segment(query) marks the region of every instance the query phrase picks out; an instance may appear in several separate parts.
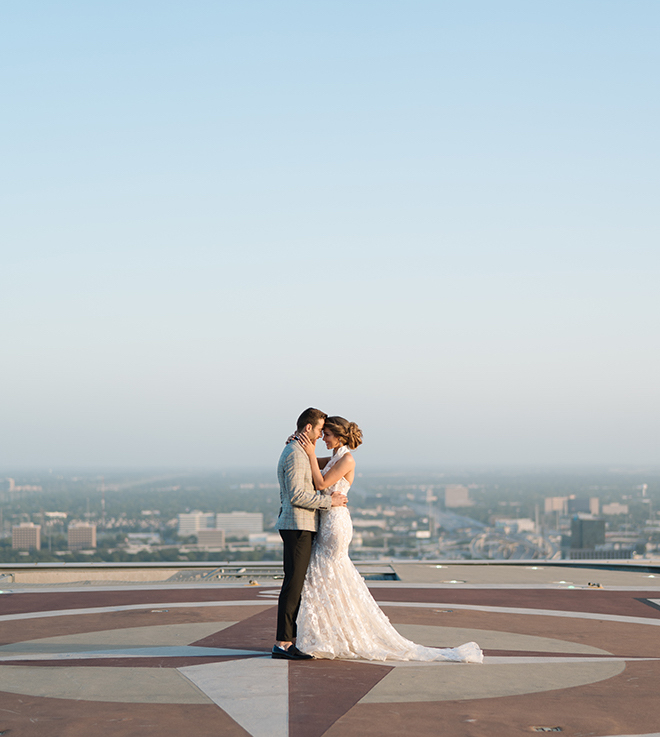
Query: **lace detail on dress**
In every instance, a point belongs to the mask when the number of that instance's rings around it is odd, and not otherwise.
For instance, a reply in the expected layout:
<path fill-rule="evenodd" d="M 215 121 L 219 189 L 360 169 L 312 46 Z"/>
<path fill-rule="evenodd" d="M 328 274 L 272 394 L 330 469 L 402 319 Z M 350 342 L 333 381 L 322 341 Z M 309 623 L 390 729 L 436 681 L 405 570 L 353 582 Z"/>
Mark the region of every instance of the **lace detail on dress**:
<path fill-rule="evenodd" d="M 448 649 L 431 648 L 416 644 L 399 634 L 376 603 L 364 581 L 348 556 L 348 550 L 353 531 L 349 510 L 344 507 L 335 507 L 322 512 L 305 581 L 297 624 L 297 645 L 300 650 L 320 658 L 364 659 L 373 660 L 483 662 L 483 654 L 475 642 Z M 343 477 L 325 492 L 330 494 L 337 489 L 346 495 L 351 485 Z M 348 451 L 347 446 L 340 447 L 322 471 L 323 475 Z"/>

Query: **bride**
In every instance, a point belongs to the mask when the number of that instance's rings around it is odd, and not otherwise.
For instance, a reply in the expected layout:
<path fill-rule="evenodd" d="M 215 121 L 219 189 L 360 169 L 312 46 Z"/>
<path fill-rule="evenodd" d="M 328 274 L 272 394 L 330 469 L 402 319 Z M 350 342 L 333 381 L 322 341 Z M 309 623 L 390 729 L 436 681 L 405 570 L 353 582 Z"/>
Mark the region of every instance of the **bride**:
<path fill-rule="evenodd" d="M 334 507 L 328 511 L 321 511 L 321 518 L 305 580 L 297 623 L 297 648 L 318 658 L 358 658 L 372 660 L 483 662 L 483 654 L 476 643 L 471 642 L 456 648 L 440 649 L 418 645 L 400 635 L 376 603 L 363 579 L 349 558 L 348 551 L 353 532 L 350 515 L 347 507 Z M 323 441 L 332 453 L 332 457 L 316 459 L 314 444 L 302 433 L 296 438 L 309 457 L 315 488 L 328 495 L 337 490 L 347 495 L 355 474 L 355 463 L 351 452 L 362 443 L 362 433 L 356 424 L 338 416 L 326 418 L 323 433 Z"/>

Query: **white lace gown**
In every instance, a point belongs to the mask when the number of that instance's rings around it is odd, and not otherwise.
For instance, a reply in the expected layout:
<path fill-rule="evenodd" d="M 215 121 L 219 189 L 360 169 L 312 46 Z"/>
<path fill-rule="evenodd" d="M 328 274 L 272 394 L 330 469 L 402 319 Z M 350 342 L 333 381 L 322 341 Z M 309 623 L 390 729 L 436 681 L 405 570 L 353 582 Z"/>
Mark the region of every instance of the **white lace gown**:
<path fill-rule="evenodd" d="M 353 532 L 349 510 L 344 507 L 334 507 L 328 511 L 321 511 L 321 518 L 305 580 L 297 623 L 297 648 L 318 658 L 414 661 L 449 661 L 475 663 L 483 663 L 483 654 L 477 644 L 472 642 L 453 648 L 442 649 L 418 645 L 399 634 L 376 603 L 364 581 L 349 558 L 348 551 Z M 347 494 L 351 485 L 343 478 L 323 493 L 338 491 Z M 337 450 L 323 471 L 324 475 L 349 449 L 345 445 Z"/>

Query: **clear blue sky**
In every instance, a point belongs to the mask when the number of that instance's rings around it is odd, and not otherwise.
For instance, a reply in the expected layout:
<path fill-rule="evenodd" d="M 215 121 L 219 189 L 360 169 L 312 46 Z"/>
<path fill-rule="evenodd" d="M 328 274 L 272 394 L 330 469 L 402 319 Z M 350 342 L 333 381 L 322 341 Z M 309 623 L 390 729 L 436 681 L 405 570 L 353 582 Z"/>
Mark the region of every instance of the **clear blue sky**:
<path fill-rule="evenodd" d="M 660 442 L 660 181 L 659 140 L 660 3 L 655 0 L 393 1 L 159 1 L 66 2 L 0 4 L 0 52 L 2 64 L 0 466 L 125 465 L 272 465 L 299 412 L 310 404 L 359 422 L 367 439 L 356 458 L 367 466 L 470 463 L 658 463 Z"/>

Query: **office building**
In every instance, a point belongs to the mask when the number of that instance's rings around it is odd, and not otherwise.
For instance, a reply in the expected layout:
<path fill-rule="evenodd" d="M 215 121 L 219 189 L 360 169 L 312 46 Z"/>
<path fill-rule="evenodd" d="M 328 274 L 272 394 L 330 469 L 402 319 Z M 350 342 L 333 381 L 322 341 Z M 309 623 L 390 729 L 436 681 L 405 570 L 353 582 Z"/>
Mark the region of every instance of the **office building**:
<path fill-rule="evenodd" d="M 229 513 L 218 513 L 216 516 L 216 529 L 223 530 L 226 536 L 243 537 L 263 532 L 263 513 L 251 513 L 236 511 Z"/>
<path fill-rule="evenodd" d="M 445 507 L 448 508 L 473 506 L 469 498 L 469 492 L 468 488 L 462 485 L 447 485 L 445 488 Z"/>
<path fill-rule="evenodd" d="M 30 522 L 28 523 L 21 523 L 20 525 L 12 527 L 12 549 L 27 550 L 33 549 L 40 550 L 41 548 L 40 533 L 41 529 L 41 525 L 36 525 Z"/>
<path fill-rule="evenodd" d="M 546 514 L 557 513 L 564 515 L 568 514 L 568 497 L 564 496 L 560 497 L 546 497 L 544 501 L 544 511 Z"/>
<path fill-rule="evenodd" d="M 200 529 L 197 533 L 197 542 L 199 547 L 216 548 L 225 548 L 225 534 L 224 530 L 216 529 Z"/>
<path fill-rule="evenodd" d="M 494 520 L 493 519 L 495 528 L 499 531 L 502 531 L 506 534 L 536 533 L 536 526 L 534 521 L 530 518 L 498 518 Z"/>
<path fill-rule="evenodd" d="M 616 502 L 611 503 L 603 505 L 602 510 L 602 514 L 607 515 L 625 515 L 629 514 L 629 505 Z"/>
<path fill-rule="evenodd" d="M 587 549 L 594 550 L 596 546 L 605 544 L 605 521 L 601 519 L 585 518 L 576 517 L 571 520 L 571 536 L 570 545 L 571 549 Z"/>
<path fill-rule="evenodd" d="M 190 513 L 183 513 L 178 515 L 178 535 L 181 537 L 186 537 L 197 534 L 199 530 L 212 529 L 215 527 L 215 519 L 216 515 L 213 513 L 206 513 L 198 511 L 194 511 Z"/>
<path fill-rule="evenodd" d="M 75 523 L 68 526 L 68 550 L 87 550 L 96 548 L 96 525 L 85 523 Z"/>

